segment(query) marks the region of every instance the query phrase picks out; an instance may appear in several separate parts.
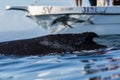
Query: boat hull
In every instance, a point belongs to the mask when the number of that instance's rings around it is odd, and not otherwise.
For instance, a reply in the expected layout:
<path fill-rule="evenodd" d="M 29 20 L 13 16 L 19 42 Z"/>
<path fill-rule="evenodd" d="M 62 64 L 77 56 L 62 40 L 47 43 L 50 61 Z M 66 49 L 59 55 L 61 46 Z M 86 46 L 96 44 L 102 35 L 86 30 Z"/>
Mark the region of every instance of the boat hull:
<path fill-rule="evenodd" d="M 7 9 L 8 10 L 17 10 L 26 11 L 27 13 L 27 17 L 28 17 L 35 21 L 42 27 L 50 32 L 50 33 L 55 34 L 75 33 L 90 32 L 94 32 L 98 34 L 98 35 L 115 34 L 120 34 L 120 6 L 113 6 L 103 7 L 91 6 L 85 7 L 61 6 L 35 6 L 17 7 L 12 7 L 8 6 Z"/>

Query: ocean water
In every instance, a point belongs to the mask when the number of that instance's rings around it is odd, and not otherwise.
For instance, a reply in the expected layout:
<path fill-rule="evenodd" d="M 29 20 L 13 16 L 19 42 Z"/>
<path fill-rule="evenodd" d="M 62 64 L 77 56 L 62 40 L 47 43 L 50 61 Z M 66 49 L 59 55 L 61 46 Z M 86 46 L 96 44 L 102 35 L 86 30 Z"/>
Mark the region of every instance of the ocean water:
<path fill-rule="evenodd" d="M 37 56 L 29 56 L 23 57 L 7 56 L 1 55 L 0 58 L 0 80 L 120 80 L 120 35 L 108 35 L 104 36 L 100 36 L 100 38 L 94 40 L 98 43 L 103 44 L 108 46 L 109 47 L 105 49 L 100 51 L 87 51 L 71 53 L 65 53 L 62 55 L 55 55 Z M 83 55 L 85 54 L 90 54 L 88 55 Z"/>

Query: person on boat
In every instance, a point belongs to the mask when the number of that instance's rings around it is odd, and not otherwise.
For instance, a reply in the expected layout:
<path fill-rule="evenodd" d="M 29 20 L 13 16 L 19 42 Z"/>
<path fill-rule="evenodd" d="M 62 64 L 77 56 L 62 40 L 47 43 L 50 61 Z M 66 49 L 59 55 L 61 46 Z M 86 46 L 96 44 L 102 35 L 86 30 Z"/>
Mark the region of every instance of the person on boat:
<path fill-rule="evenodd" d="M 76 0 L 76 6 L 79 6 L 79 3 L 81 7 L 82 5 L 82 0 Z"/>
<path fill-rule="evenodd" d="M 97 0 L 89 0 L 91 6 L 96 6 L 97 4 Z"/>
<path fill-rule="evenodd" d="M 109 6 L 110 0 L 97 0 L 97 6 Z"/>
<path fill-rule="evenodd" d="M 120 5 L 120 0 L 113 0 L 112 4 L 115 5 Z"/>

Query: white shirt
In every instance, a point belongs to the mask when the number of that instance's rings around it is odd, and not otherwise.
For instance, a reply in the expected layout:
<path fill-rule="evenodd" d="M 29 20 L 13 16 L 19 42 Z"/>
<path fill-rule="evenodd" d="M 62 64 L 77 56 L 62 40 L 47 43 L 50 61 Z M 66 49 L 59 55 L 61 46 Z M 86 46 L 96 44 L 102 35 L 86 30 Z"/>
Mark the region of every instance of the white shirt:
<path fill-rule="evenodd" d="M 97 0 L 97 6 L 110 6 L 107 4 L 110 4 L 109 0 Z M 110 1 L 111 1 L 112 0 L 110 0 Z"/>

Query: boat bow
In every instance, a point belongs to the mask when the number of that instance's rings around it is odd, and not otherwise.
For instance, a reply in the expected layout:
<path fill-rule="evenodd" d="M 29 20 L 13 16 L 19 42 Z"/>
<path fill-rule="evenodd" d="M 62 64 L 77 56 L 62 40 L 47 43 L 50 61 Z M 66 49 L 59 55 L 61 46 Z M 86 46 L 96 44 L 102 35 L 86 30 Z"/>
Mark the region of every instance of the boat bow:
<path fill-rule="evenodd" d="M 6 6 L 6 10 L 17 10 L 24 11 L 28 12 L 28 7 L 26 6 Z"/>

